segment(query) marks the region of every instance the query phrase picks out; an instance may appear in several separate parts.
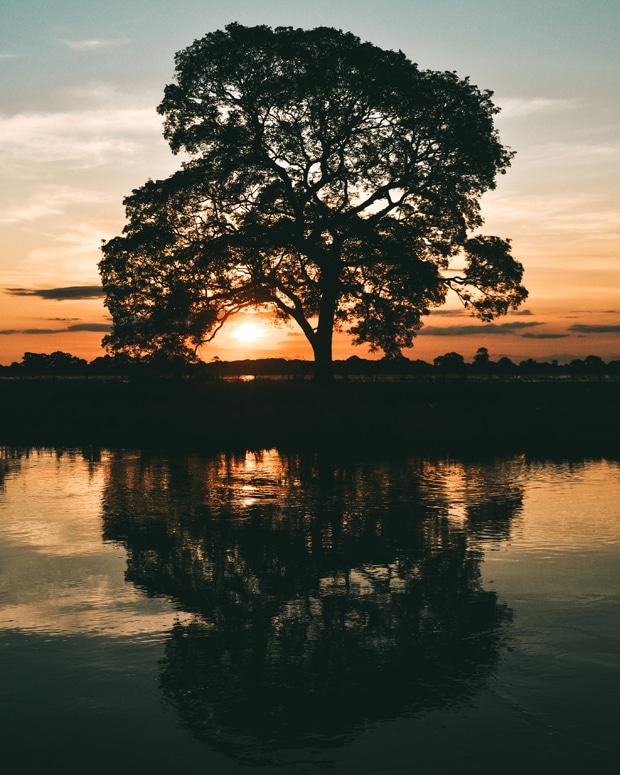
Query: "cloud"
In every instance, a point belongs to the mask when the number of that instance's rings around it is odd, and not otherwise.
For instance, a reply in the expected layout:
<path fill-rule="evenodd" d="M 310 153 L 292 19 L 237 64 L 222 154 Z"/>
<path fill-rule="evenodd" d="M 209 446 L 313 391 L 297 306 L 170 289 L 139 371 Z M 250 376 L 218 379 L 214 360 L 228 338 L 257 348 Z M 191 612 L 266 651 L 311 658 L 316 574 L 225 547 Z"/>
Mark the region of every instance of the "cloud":
<path fill-rule="evenodd" d="M 161 140 L 162 122 L 154 107 L 136 107 L 119 104 L 115 106 L 98 107 L 84 110 L 39 113 L 31 112 L 12 115 L 0 115 L 0 165 L 2 169 L 35 177 L 41 175 L 42 166 L 62 164 L 64 168 L 90 169 L 104 165 L 110 161 L 119 162 L 119 157 L 139 158 L 141 147 L 150 146 Z"/>
<path fill-rule="evenodd" d="M 599 325 L 575 324 L 570 326 L 568 330 L 572 332 L 583 334 L 620 334 L 620 325 Z"/>
<path fill-rule="evenodd" d="M 111 329 L 111 325 L 103 323 L 84 323 L 82 324 L 77 324 L 70 326 L 63 330 L 69 333 L 85 331 L 90 332 L 109 332 Z"/>
<path fill-rule="evenodd" d="M 75 205 L 103 202 L 103 197 L 98 193 L 72 188 L 68 186 L 44 186 L 25 203 L 4 209 L 0 217 L 0 223 L 9 224 L 31 221 L 44 217 L 61 215 L 69 205 Z"/>
<path fill-rule="evenodd" d="M 105 333 L 110 331 L 112 327 L 108 324 L 96 323 L 82 323 L 59 329 L 41 328 L 24 329 L 20 330 L 12 329 L 0 330 L 0 335 L 10 336 L 11 335 L 44 335 L 66 333 L 86 332 Z"/>
<path fill-rule="evenodd" d="M 617 232 L 620 227 L 620 214 L 608 194 L 589 192 L 570 192 L 566 193 L 551 193 L 541 198 L 540 193 L 524 194 L 517 196 L 504 196 L 498 194 L 487 199 L 485 205 L 485 218 L 499 220 L 515 234 L 519 235 L 522 243 L 525 237 L 535 242 L 542 237 L 546 237 L 570 239 L 572 245 L 577 238 L 586 242 L 590 245 L 612 240 L 615 247 L 617 239 Z M 613 153 L 616 159 L 620 148 Z"/>
<path fill-rule="evenodd" d="M 531 165 L 559 165 L 573 169 L 577 166 L 590 166 L 598 161 L 605 163 L 609 160 L 616 161 L 618 150 L 618 141 L 614 138 L 610 138 L 605 142 L 574 142 L 557 140 L 550 142 L 531 146 L 522 162 L 526 161 Z"/>
<path fill-rule="evenodd" d="M 23 267 L 30 281 L 40 288 L 48 283 L 55 283 L 59 286 L 69 278 L 85 286 L 94 286 L 98 279 L 97 264 L 101 257 L 99 252 L 104 229 L 95 224 L 78 224 L 70 231 L 48 236 L 45 246 L 30 251 L 23 262 Z"/>
<path fill-rule="evenodd" d="M 466 309 L 463 308 L 459 309 L 434 309 L 430 312 L 430 316 L 457 317 L 471 319 L 471 314 Z M 528 309 L 516 311 L 510 313 L 511 316 L 531 316 L 533 315 L 532 311 Z"/>
<path fill-rule="evenodd" d="M 91 299 L 105 297 L 105 291 L 101 286 L 91 285 L 85 286 L 71 286 L 59 288 L 43 289 L 7 288 L 6 292 L 14 296 L 37 296 L 43 299 L 66 300 Z"/>
<path fill-rule="evenodd" d="M 527 322 L 514 321 L 501 324 L 495 324 L 454 326 L 439 327 L 429 326 L 425 327 L 420 331 L 420 335 L 445 336 L 497 335 L 503 335 L 514 334 L 525 328 L 541 325 L 541 323 L 533 321 Z"/>
<path fill-rule="evenodd" d="M 548 113 L 567 110 L 577 106 L 577 100 L 573 99 L 568 99 L 537 97 L 510 97 L 504 98 L 496 97 L 496 103 L 501 109 L 501 118 L 518 118 L 529 117 L 535 114 Z"/>
<path fill-rule="evenodd" d="M 0 60 L 17 58 L 17 56 L 15 53 L 8 51 L 0 51 Z"/>
<path fill-rule="evenodd" d="M 53 329 L 25 329 L 17 333 L 32 335 L 40 335 L 53 334 L 58 332 Z"/>
<path fill-rule="evenodd" d="M 522 338 L 539 339 L 556 339 L 567 338 L 570 334 L 552 333 L 535 333 L 528 332 L 521 334 Z"/>
<path fill-rule="evenodd" d="M 435 316 L 458 317 L 469 317 L 468 313 L 461 309 L 452 310 L 448 309 L 433 309 L 430 314 L 434 317 Z"/>
<path fill-rule="evenodd" d="M 62 39 L 60 42 L 73 50 L 80 51 L 90 51 L 105 48 L 113 48 L 127 44 L 131 41 L 127 38 L 121 38 L 117 39 L 87 39 L 75 41 Z"/>

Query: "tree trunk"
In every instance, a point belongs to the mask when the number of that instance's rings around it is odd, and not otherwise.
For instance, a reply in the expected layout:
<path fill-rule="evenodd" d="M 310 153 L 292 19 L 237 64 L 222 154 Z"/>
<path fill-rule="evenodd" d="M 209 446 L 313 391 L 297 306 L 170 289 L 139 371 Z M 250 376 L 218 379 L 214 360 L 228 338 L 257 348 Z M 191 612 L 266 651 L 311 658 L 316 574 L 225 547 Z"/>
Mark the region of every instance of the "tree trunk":
<path fill-rule="evenodd" d="M 320 312 L 318 325 L 312 343 L 314 358 L 314 381 L 318 384 L 329 384 L 333 382 L 334 377 L 332 343 L 333 337 L 335 305 L 333 304 L 323 304 Z"/>
<path fill-rule="evenodd" d="M 314 346 L 314 381 L 318 384 L 332 384 L 334 377 L 331 340 L 328 345 Z"/>

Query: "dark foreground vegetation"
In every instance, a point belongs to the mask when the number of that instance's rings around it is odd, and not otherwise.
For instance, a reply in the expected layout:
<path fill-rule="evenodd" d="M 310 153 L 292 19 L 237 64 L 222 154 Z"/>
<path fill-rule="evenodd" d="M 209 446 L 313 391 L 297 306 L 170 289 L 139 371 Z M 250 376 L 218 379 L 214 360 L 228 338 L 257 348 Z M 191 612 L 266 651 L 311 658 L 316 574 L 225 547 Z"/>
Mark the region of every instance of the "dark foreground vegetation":
<path fill-rule="evenodd" d="M 287 379 L 311 379 L 314 373 L 314 364 L 310 361 L 297 359 L 271 358 L 223 361 L 216 357 L 209 363 L 201 361 L 191 362 L 182 357 L 170 357 L 162 353 L 140 358 L 123 354 L 99 356 L 90 362 L 66 352 L 58 351 L 49 354 L 26 352 L 21 361 L 0 367 L 0 378 L 57 377 L 92 377 L 126 379 L 145 378 L 179 378 L 209 380 L 252 378 Z M 412 360 L 404 356 L 371 360 L 353 356 L 345 360 L 334 360 L 334 378 L 339 379 L 364 380 L 389 380 L 496 379 L 502 380 L 541 379 L 595 380 L 620 379 L 620 360 L 605 361 L 594 354 L 561 365 L 557 361 L 541 362 L 530 358 L 517 363 L 506 357 L 493 361 L 486 347 L 479 347 L 470 364 L 460 353 L 450 352 L 435 358 L 432 363 L 418 359 Z"/>
<path fill-rule="evenodd" d="M 326 388 L 305 380 L 252 380 L 167 379 L 146 374 L 123 379 L 73 379 L 48 377 L 0 380 L 1 421 L 0 445 L 182 447 L 186 449 L 281 448 L 348 448 L 388 452 L 405 449 L 422 454 L 500 454 L 504 453 L 616 455 L 620 450 L 620 382 L 613 380 L 549 380 L 545 381 L 466 379 L 390 381 L 338 381 Z"/>

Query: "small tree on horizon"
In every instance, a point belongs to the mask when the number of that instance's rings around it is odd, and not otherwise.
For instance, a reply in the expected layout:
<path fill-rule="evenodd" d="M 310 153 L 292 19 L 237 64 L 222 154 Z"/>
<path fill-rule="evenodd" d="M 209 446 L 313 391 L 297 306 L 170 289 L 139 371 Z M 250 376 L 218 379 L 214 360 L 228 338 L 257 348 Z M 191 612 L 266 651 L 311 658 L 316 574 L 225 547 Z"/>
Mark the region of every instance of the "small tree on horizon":
<path fill-rule="evenodd" d="M 437 368 L 447 371 L 459 372 L 465 370 L 465 359 L 461 354 L 454 352 L 448 352 L 441 356 L 437 356 L 433 361 L 433 365 Z"/>
<path fill-rule="evenodd" d="M 490 359 L 488 348 L 484 347 L 479 347 L 473 359 L 472 365 L 475 367 L 483 370 L 489 368 L 493 363 Z"/>
<path fill-rule="evenodd" d="M 208 34 L 176 55 L 176 82 L 167 86 L 159 111 L 165 118 L 165 136 L 174 152 L 188 155 L 180 170 L 167 179 L 148 182 L 125 199 L 127 222 L 123 235 L 104 243 L 100 270 L 114 327 L 103 343 L 112 351 L 143 355 L 158 351 L 188 357 L 212 338 L 231 317 L 249 306 L 270 311 L 276 319 L 296 322 L 313 348 L 316 378 L 328 381 L 333 375 L 332 343 L 334 331 L 344 328 L 354 341 L 395 358 L 412 344 L 426 314 L 442 303 L 451 289 L 477 317 L 487 321 L 518 306 L 528 295 L 521 282 L 524 267 L 511 256 L 509 242 L 494 236 L 471 235 L 482 223 L 479 200 L 509 165 L 512 153 L 501 144 L 492 121 L 497 112 L 490 95 L 451 72 L 420 71 L 402 52 L 385 51 L 350 34 L 330 28 L 305 29 L 231 26 Z M 462 269 L 452 270 L 456 258 Z"/>
<path fill-rule="evenodd" d="M 21 363 L 14 363 L 15 366 L 26 371 L 37 373 L 58 372 L 73 372 L 84 371 L 87 366 L 87 361 L 64 351 L 55 351 L 51 353 L 43 353 L 25 352 Z"/>

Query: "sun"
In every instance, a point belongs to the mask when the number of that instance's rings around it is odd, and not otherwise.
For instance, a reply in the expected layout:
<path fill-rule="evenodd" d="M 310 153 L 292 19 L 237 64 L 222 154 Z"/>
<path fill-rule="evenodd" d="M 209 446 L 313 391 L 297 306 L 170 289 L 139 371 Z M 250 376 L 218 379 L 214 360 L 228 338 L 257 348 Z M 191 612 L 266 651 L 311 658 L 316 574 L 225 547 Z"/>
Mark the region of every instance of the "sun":
<path fill-rule="evenodd" d="M 264 331 L 258 324 L 251 322 L 245 322 L 237 327 L 233 334 L 240 342 L 247 343 L 253 343 L 260 339 L 264 335 Z"/>

